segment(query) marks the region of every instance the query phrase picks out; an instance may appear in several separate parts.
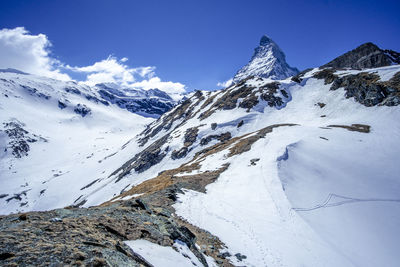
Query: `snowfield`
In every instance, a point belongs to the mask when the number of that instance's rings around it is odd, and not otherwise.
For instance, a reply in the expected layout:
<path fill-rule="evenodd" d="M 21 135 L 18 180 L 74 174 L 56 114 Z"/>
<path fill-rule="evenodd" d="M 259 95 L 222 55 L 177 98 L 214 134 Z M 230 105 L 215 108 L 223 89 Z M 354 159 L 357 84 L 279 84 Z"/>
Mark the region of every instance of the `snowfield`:
<path fill-rule="evenodd" d="M 0 123 L 0 142 L 2 146 L 0 157 L 0 214 L 7 214 L 13 212 L 36 210 L 46 210 L 70 205 L 83 194 L 83 188 L 94 181 L 98 182 L 106 178 L 116 165 L 122 164 L 126 156 L 121 156 L 119 152 L 122 146 L 143 129 L 144 125 L 154 120 L 133 114 L 114 105 L 107 105 L 89 100 L 84 95 L 101 98 L 89 87 L 79 85 L 73 82 L 64 82 L 36 76 L 5 72 L 0 74 Z M 28 155 L 17 158 L 12 154 L 12 148 L 6 146 L 11 141 L 5 132 L 5 125 L 9 122 L 16 122 L 36 141 L 28 144 L 30 148 Z M 84 116 L 73 111 L 78 104 L 84 105 L 91 111 Z M 66 108 L 59 108 L 59 101 L 66 104 Z M 66 92 L 65 88 L 76 91 Z"/>

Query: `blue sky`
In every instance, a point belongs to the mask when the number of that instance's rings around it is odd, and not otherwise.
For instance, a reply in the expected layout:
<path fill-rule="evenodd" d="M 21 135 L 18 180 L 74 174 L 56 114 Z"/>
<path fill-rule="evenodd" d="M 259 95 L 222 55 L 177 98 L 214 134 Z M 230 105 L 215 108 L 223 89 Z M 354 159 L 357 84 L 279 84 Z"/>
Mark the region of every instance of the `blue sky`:
<path fill-rule="evenodd" d="M 217 89 L 216 83 L 230 79 L 240 67 L 247 63 L 261 36 L 267 33 L 285 52 L 289 64 L 300 69 L 317 66 L 325 63 L 337 56 L 365 42 L 371 41 L 381 47 L 400 51 L 400 1 L 277 1 L 229 0 L 199 1 L 189 0 L 175 1 L 81 0 L 38 0 L 32 1 L 10 0 L 1 0 L 0 5 L 0 29 L 7 28 L 23 27 L 33 35 L 45 34 L 51 43 L 51 56 L 70 66 L 88 66 L 113 56 L 117 59 L 129 58 L 123 63 L 133 68 L 144 66 L 154 66 L 156 75 L 163 81 L 178 82 L 185 85 L 187 89 Z"/>

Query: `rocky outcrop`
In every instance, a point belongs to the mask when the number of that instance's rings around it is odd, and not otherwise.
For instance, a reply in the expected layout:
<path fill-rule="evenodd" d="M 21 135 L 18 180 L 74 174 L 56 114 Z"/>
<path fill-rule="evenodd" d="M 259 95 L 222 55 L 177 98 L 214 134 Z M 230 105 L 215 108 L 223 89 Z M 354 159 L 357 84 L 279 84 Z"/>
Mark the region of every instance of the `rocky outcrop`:
<path fill-rule="evenodd" d="M 178 150 L 174 150 L 171 154 L 171 158 L 175 160 L 175 159 L 179 159 L 185 157 L 190 150 L 190 148 L 196 140 L 198 135 L 199 127 L 201 126 L 196 126 L 198 127 L 192 127 L 187 129 L 184 136 L 184 146 Z"/>
<path fill-rule="evenodd" d="M 393 65 L 394 64 L 400 64 L 400 54 L 394 51 L 390 50 L 383 50 L 379 48 L 379 47 L 372 43 L 368 42 L 359 46 L 355 49 L 344 54 L 336 58 L 330 62 L 322 66 L 321 68 L 326 68 L 341 69 L 346 68 L 357 69 L 374 68 Z"/>
<path fill-rule="evenodd" d="M 262 87 L 261 88 L 261 89 L 265 89 L 261 95 L 261 99 L 262 99 L 267 102 L 270 107 L 274 106 L 279 107 L 283 105 L 284 103 L 281 96 L 277 96 L 277 91 L 279 88 L 279 83 L 275 82 L 276 83 L 270 83 Z M 280 90 L 280 93 L 286 98 L 288 98 L 288 93 L 284 90 Z"/>
<path fill-rule="evenodd" d="M 186 146 L 190 146 L 196 141 L 199 129 L 199 127 L 191 127 L 186 130 L 184 138 L 184 145 Z"/>
<path fill-rule="evenodd" d="M 168 134 L 153 143 L 145 149 L 137 154 L 131 159 L 124 164 L 110 175 L 111 176 L 117 175 L 116 182 L 120 181 L 124 176 L 128 174 L 133 170 L 140 173 L 148 169 L 161 161 L 166 155 L 168 151 L 168 147 L 163 150 L 162 147 L 166 142 L 169 137 Z"/>
<path fill-rule="evenodd" d="M 226 133 L 222 133 L 219 135 L 209 135 L 201 139 L 200 144 L 201 145 L 203 146 L 206 145 L 213 140 L 217 140 L 221 142 L 224 142 L 228 140 L 232 137 L 230 132 L 224 132 Z"/>
<path fill-rule="evenodd" d="M 363 133 L 369 133 L 371 128 L 371 126 L 362 124 L 353 124 L 349 126 L 347 125 L 329 125 L 326 127 L 341 128 L 346 129 L 350 131 L 355 131 Z"/>
<path fill-rule="evenodd" d="M 107 206 L 84 209 L 70 208 L 44 212 L 34 212 L 5 216 L 0 216 L 0 266 L 63 266 L 67 265 L 74 266 L 153 266 L 136 252 L 123 243 L 126 240 L 145 239 L 163 246 L 171 246 L 178 240 L 186 244 L 206 267 L 208 265 L 203 255 L 196 247 L 197 236 L 206 236 L 208 245 L 217 248 L 222 246 L 218 240 L 207 233 L 174 218 L 169 207 L 154 206 L 140 199 L 123 202 L 118 202 Z"/>
<path fill-rule="evenodd" d="M 38 91 L 37 89 L 26 85 L 21 85 L 21 87 L 27 91 L 30 95 L 34 96 L 48 100 L 52 97 L 51 96 Z"/>
<path fill-rule="evenodd" d="M 245 82 L 254 79 L 262 81 L 262 78 L 247 77 L 249 78 L 243 80 L 234 87 L 226 89 L 222 91 L 223 95 L 216 101 L 200 114 L 199 118 L 202 120 L 208 117 L 212 114 L 217 110 L 231 110 L 237 107 L 244 108 L 248 112 L 263 100 L 267 102 L 270 107 L 282 107 L 290 98 L 289 93 L 285 89 L 277 90 L 280 88 L 280 84 L 277 82 L 273 82 L 267 83 L 257 88 L 249 85 Z"/>
<path fill-rule="evenodd" d="M 175 150 L 171 152 L 171 157 L 173 160 L 180 159 L 185 157 L 189 151 L 189 148 L 185 146 L 179 149 L 180 150 Z"/>
<path fill-rule="evenodd" d="M 32 134 L 23 128 L 26 125 L 16 120 L 13 120 L 8 122 L 3 123 L 4 128 L 4 132 L 8 137 L 9 140 L 6 147 L 4 148 L 4 152 L 11 150 L 12 155 L 16 158 L 21 158 L 28 155 L 28 153 L 30 150 L 30 144 L 40 141 L 47 142 L 46 139 L 38 135 Z"/>
<path fill-rule="evenodd" d="M 391 106 L 395 106 L 400 105 L 400 72 L 398 72 L 388 81 L 383 83 L 385 87 L 386 92 L 389 92 L 388 96 L 381 102 L 381 105 Z"/>
<path fill-rule="evenodd" d="M 295 75 L 296 76 L 292 76 L 291 80 L 297 83 L 301 83 L 303 80 L 304 75 L 308 72 L 312 70 L 312 68 L 308 68 Z"/>
<path fill-rule="evenodd" d="M 85 97 L 86 99 L 95 103 L 102 103 L 104 105 L 109 106 L 109 102 L 105 101 L 107 100 L 102 100 L 92 95 L 88 94 L 86 94 Z"/>
<path fill-rule="evenodd" d="M 58 107 L 61 109 L 63 109 L 67 107 L 67 104 L 65 102 L 67 101 L 58 100 Z"/>
<path fill-rule="evenodd" d="M 313 75 L 316 79 L 324 79 L 325 84 L 331 84 L 331 90 L 336 90 L 339 88 L 343 87 L 346 92 L 345 97 L 349 98 L 353 97 L 356 101 L 368 107 L 378 105 L 394 106 L 400 104 L 400 72 L 396 73 L 389 81 L 382 82 L 377 74 L 363 72 L 353 75 L 347 75 L 340 77 L 334 73 L 334 70 L 330 69 L 325 69 Z"/>
<path fill-rule="evenodd" d="M 160 117 L 158 120 L 153 123 L 149 124 L 143 132 L 139 134 L 139 138 L 140 137 L 138 141 L 141 146 L 144 146 L 148 141 L 150 139 L 155 136 L 162 131 L 167 131 L 171 130 L 172 125 L 175 123 L 174 129 L 178 128 L 182 124 L 189 119 L 195 116 L 199 111 L 193 112 L 194 108 L 204 99 L 203 93 L 200 91 L 196 91 L 190 98 L 185 100 L 169 112 Z"/>
<path fill-rule="evenodd" d="M 72 87 L 68 87 L 64 88 L 65 91 L 69 93 L 72 93 L 77 95 L 81 95 L 81 91 L 77 88 L 70 86 Z"/>
<path fill-rule="evenodd" d="M 87 105 L 81 104 L 77 104 L 74 108 L 74 112 L 77 114 L 82 115 L 80 116 L 84 117 L 89 114 L 91 113 L 91 109 L 86 106 Z"/>

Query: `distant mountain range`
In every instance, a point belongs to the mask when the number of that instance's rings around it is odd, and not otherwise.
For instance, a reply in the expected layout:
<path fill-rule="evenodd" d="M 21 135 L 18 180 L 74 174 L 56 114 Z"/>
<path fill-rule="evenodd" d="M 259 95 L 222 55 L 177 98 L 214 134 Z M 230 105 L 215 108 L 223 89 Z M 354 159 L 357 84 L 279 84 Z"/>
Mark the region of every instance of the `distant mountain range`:
<path fill-rule="evenodd" d="M 102 98 L 113 104 L 117 105 L 121 108 L 126 109 L 130 112 L 145 116 L 158 117 L 171 109 L 176 103 L 168 94 L 160 90 L 156 89 L 145 90 L 141 89 L 121 88 L 121 86 L 114 84 L 107 84 L 103 83 L 101 84 L 97 84 L 95 87 Z"/>

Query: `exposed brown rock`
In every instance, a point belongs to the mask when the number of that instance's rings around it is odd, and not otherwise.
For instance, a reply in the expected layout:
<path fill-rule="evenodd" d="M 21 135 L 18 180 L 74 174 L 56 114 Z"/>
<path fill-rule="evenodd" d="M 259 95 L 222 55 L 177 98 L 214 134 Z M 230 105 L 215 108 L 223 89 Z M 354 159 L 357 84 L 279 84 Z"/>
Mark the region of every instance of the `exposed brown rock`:
<path fill-rule="evenodd" d="M 209 135 L 201 139 L 200 144 L 201 145 L 203 146 L 208 144 L 210 141 L 215 140 L 215 139 L 221 141 L 219 142 L 223 142 L 230 139 L 231 137 L 231 133 L 229 132 L 224 132 L 226 133 L 222 133 L 219 135 Z"/>
<path fill-rule="evenodd" d="M 369 133 L 371 128 L 369 125 L 359 124 L 353 124 L 349 126 L 345 125 L 328 125 L 328 127 L 331 127 L 342 128 L 346 129 L 350 131 L 355 131 L 365 133 Z"/>

